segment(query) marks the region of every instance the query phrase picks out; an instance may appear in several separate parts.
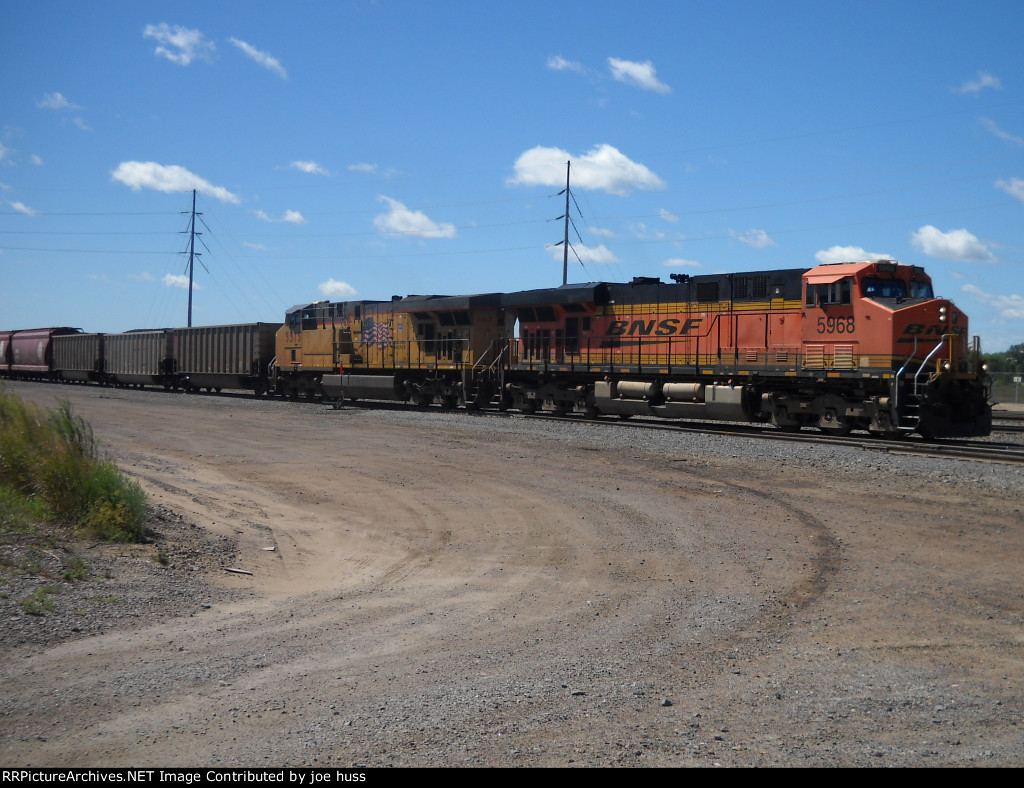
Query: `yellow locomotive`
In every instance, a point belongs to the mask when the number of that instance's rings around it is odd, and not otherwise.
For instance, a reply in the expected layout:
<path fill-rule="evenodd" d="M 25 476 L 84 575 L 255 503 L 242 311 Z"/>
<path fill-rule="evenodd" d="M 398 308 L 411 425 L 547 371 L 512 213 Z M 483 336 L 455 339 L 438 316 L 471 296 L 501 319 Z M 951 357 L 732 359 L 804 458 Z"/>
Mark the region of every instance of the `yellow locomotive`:
<path fill-rule="evenodd" d="M 286 312 L 286 322 L 277 333 L 273 391 L 294 398 L 324 396 L 331 399 L 375 399 L 413 401 L 421 405 L 436 402 L 448 407 L 482 405 L 490 402 L 500 384 L 501 358 L 506 333 L 500 293 L 463 296 L 411 296 L 384 301 L 318 302 L 294 307 Z"/>

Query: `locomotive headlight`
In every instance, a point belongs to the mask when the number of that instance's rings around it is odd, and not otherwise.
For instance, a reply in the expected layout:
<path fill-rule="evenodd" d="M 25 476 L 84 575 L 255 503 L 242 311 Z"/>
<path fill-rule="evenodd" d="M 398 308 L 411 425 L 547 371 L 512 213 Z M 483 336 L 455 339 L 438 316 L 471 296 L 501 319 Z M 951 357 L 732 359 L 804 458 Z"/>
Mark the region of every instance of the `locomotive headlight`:
<path fill-rule="evenodd" d="M 947 319 L 947 307 L 944 305 L 939 308 L 939 316 L 938 318 L 940 322 L 945 322 Z"/>
<path fill-rule="evenodd" d="M 983 373 L 988 373 L 989 369 L 989 367 L 987 363 L 983 363 L 981 368 Z"/>
<path fill-rule="evenodd" d="M 943 364 L 943 369 L 948 373 L 951 369 L 951 365 L 948 361 Z"/>

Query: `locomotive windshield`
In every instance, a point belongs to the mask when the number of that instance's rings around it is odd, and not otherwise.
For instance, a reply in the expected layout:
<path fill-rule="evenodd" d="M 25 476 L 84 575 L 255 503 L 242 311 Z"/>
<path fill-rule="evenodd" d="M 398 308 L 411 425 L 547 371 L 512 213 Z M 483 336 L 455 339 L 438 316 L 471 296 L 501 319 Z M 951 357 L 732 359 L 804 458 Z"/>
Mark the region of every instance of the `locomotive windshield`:
<path fill-rule="evenodd" d="M 872 277 L 862 279 L 861 285 L 863 296 L 871 298 L 907 298 L 907 290 L 906 281 L 895 279 L 884 279 Z"/>
<path fill-rule="evenodd" d="M 930 299 L 934 298 L 932 286 L 930 282 L 916 281 L 909 282 L 911 298 L 923 298 Z"/>

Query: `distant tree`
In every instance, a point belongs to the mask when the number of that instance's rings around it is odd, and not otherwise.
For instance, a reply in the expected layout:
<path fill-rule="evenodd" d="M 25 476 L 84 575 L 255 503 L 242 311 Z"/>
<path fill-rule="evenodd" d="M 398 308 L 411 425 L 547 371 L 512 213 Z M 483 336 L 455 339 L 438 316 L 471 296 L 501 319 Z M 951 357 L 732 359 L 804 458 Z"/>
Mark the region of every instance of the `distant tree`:
<path fill-rule="evenodd" d="M 1005 353 L 1008 365 L 1013 368 L 1007 371 L 1024 371 L 1024 343 L 1020 343 L 1011 346 Z"/>
<path fill-rule="evenodd" d="M 1006 352 L 1001 352 L 997 353 L 983 353 L 982 358 L 983 362 L 988 365 L 989 370 L 994 373 L 999 372 L 1005 372 L 1010 370 L 1010 362 Z"/>

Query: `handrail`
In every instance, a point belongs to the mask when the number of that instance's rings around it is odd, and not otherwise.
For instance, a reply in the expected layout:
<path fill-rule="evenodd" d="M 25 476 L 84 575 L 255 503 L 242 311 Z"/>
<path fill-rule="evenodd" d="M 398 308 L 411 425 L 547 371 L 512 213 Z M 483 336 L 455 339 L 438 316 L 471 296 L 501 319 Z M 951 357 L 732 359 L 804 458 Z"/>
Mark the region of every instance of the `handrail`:
<path fill-rule="evenodd" d="M 918 393 L 918 379 L 921 373 L 927 366 L 934 356 L 946 345 L 948 334 L 942 336 L 941 340 L 926 357 L 915 374 L 914 379 L 914 391 L 915 397 Z"/>
<path fill-rule="evenodd" d="M 918 337 L 914 336 L 914 346 L 910 355 L 896 374 L 893 390 L 894 394 L 893 412 L 899 414 L 899 403 L 900 381 L 904 374 L 908 366 L 916 354 L 918 343 Z"/>

